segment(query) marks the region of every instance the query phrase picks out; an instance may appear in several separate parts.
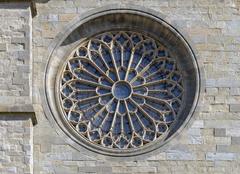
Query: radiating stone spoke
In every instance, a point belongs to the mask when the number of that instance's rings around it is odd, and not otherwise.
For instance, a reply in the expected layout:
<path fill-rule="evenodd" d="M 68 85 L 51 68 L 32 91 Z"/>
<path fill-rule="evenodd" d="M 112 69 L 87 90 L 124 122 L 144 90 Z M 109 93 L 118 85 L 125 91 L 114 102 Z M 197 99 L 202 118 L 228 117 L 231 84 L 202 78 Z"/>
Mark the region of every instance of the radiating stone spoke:
<path fill-rule="evenodd" d="M 98 53 L 102 56 L 100 56 L 101 58 L 108 70 L 110 70 L 110 67 L 109 66 L 103 57 L 102 51 L 103 49 L 101 44 L 100 46 L 100 52 Z"/>
<path fill-rule="evenodd" d="M 91 106 L 84 110 L 81 111 L 86 112 L 95 108 L 101 104 L 98 103 L 96 104 Z M 81 102 L 80 101 L 80 103 L 81 103 Z"/>
<path fill-rule="evenodd" d="M 111 95 L 111 93 L 106 93 L 108 94 L 98 95 L 100 96 L 95 96 L 87 98 L 80 100 L 77 101 L 81 102 L 86 102 L 86 101 L 95 99 L 101 97 L 109 95 Z"/>
<path fill-rule="evenodd" d="M 118 100 L 116 108 L 112 122 L 110 130 L 112 132 L 115 122 L 117 115 L 118 111 L 117 113 L 119 106 L 120 102 Z"/>
<path fill-rule="evenodd" d="M 144 98 L 159 102 L 161 102 L 167 105 L 167 106 L 174 114 L 175 117 L 175 113 L 170 104 L 164 100 L 161 100 L 161 99 L 149 96 L 145 96 L 140 94 L 134 94 L 136 95 L 144 97 Z"/>
<path fill-rule="evenodd" d="M 177 83 L 171 80 L 165 79 L 160 79 L 162 80 L 158 80 L 145 83 L 139 85 L 133 86 L 133 88 L 146 87 L 144 86 L 158 85 L 163 83 L 167 83 L 177 85 Z M 166 88 L 169 88 L 167 85 Z"/>
<path fill-rule="evenodd" d="M 117 76 L 117 79 L 120 80 L 120 79 L 117 66 L 115 58 L 113 55 L 114 55 L 113 51 L 113 47 L 114 43 L 112 41 L 111 43 L 111 55 L 112 53 L 111 57 L 114 68 L 115 71 Z"/>
<path fill-rule="evenodd" d="M 88 71 L 84 68 L 82 68 L 82 72 L 83 71 L 87 73 L 91 76 L 95 78 L 96 79 L 100 78 L 99 77 L 92 73 Z"/>
<path fill-rule="evenodd" d="M 158 112 L 160 116 L 161 114 L 161 116 L 166 113 L 169 113 L 169 111 L 163 111 L 156 108 L 146 103 L 145 106 L 157 112 L 157 114 Z"/>
<path fill-rule="evenodd" d="M 162 67 L 161 69 L 158 70 L 152 73 L 145 77 L 147 79 L 148 79 L 163 71 Z M 167 79 L 167 77 L 163 78 L 166 79 Z"/>
<path fill-rule="evenodd" d="M 147 118 L 151 120 L 151 121 L 153 125 L 155 121 L 152 119 L 152 117 L 147 114 L 141 106 L 137 104 L 133 99 L 132 101 L 139 109 Z"/>
<path fill-rule="evenodd" d="M 94 115 L 92 119 L 97 118 L 95 117 L 99 116 L 100 112 L 101 114 L 103 110 L 106 109 L 107 105 L 113 101 L 113 97 L 107 104 L 103 106 L 101 110 Z"/>
<path fill-rule="evenodd" d="M 92 85 L 96 87 L 101 86 L 103 88 L 108 89 L 112 89 L 110 88 L 112 87 L 101 84 L 86 80 L 80 79 L 74 79 L 76 80 L 68 81 L 65 85 L 69 84 L 73 82 L 79 82 L 83 84 L 87 84 Z"/>
<path fill-rule="evenodd" d="M 125 106 L 127 110 L 127 113 L 126 113 L 129 121 L 132 132 L 134 131 L 134 128 L 131 117 L 130 118 L 129 108 L 128 108 L 126 100 L 124 100 Z"/>
<path fill-rule="evenodd" d="M 84 58 L 79 57 L 81 58 L 79 59 L 83 59 L 87 61 L 95 67 L 98 72 L 99 72 L 105 77 L 112 83 L 114 83 L 112 79 L 108 77 L 104 71 L 93 62 L 88 59 Z"/>
<path fill-rule="evenodd" d="M 132 53 L 129 60 L 127 69 L 125 77 L 125 80 L 129 79 L 128 78 L 128 76 L 132 62 L 133 58 L 133 54 L 134 50 L 132 50 Z"/>
<path fill-rule="evenodd" d="M 102 129 L 104 124 L 107 119 L 109 115 L 109 111 L 102 121 L 99 127 L 100 128 Z"/>
<path fill-rule="evenodd" d="M 155 90 L 148 90 L 149 93 L 162 92 L 168 92 L 168 90 L 163 90 L 157 89 Z"/>
<path fill-rule="evenodd" d="M 130 81 L 131 83 L 135 81 L 137 78 L 137 77 L 142 76 L 147 70 L 148 72 L 148 70 L 152 65 L 158 61 L 168 59 L 164 57 L 157 57 L 155 56 L 150 63 L 143 68 L 137 75 L 137 76 Z M 152 74 L 155 74 L 157 72 L 152 72 Z M 162 68 L 158 69 L 161 70 L 161 69 Z M 144 77 L 147 78 L 148 78 L 148 77 Z M 149 77 L 150 75 L 151 75 L 150 73 Z"/>

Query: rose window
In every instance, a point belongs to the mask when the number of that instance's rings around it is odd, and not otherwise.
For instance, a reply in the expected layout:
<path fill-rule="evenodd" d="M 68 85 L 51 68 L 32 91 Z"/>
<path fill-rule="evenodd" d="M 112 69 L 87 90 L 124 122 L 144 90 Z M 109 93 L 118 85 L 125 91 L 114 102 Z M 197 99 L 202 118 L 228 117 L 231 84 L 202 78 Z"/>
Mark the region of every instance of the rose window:
<path fill-rule="evenodd" d="M 59 95 L 62 110 L 64 114 L 64 118 L 78 134 L 82 138 L 88 142 L 106 148 L 123 149 L 128 149 L 140 147 L 157 140 L 162 139 L 167 136 L 171 128 L 178 118 L 178 114 L 181 109 L 184 91 L 182 74 L 178 67 L 176 59 L 168 51 L 166 47 L 149 35 L 136 32 L 124 31 L 113 31 L 111 32 L 105 32 L 94 36 L 81 42 L 77 48 L 70 55 L 64 65 L 60 80 Z"/>

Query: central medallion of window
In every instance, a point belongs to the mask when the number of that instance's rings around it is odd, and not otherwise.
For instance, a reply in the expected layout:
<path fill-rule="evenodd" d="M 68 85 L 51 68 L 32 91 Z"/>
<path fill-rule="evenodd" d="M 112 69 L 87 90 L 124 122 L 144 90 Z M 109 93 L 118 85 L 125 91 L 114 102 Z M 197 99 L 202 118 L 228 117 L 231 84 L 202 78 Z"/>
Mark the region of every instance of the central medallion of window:
<path fill-rule="evenodd" d="M 130 96 L 132 92 L 132 88 L 130 84 L 128 82 L 124 81 L 119 81 L 115 83 L 112 88 L 112 92 L 114 97 L 118 100 L 124 100 L 130 97 Z"/>
<path fill-rule="evenodd" d="M 86 142 L 107 148 L 120 149 L 130 149 L 140 147 L 166 136 L 171 128 L 171 126 L 176 120 L 182 104 L 182 97 L 184 92 L 182 75 L 178 68 L 176 60 L 160 42 L 149 35 L 130 31 L 114 31 L 110 32 L 106 32 L 96 35 L 81 42 L 79 45 L 71 54 L 64 65 L 61 76 L 59 90 L 59 97 L 64 118 L 78 134 L 80 138 L 83 138 Z"/>

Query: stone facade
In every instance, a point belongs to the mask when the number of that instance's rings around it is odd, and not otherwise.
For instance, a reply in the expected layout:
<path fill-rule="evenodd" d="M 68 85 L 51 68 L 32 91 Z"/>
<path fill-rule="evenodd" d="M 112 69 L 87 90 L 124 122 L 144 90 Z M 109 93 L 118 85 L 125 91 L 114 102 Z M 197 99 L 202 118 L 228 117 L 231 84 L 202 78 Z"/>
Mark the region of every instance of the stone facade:
<path fill-rule="evenodd" d="M 131 174 L 138 173 L 146 174 L 151 173 L 217 173 L 240 173 L 240 167 L 240 68 L 240 0 L 165 0 L 161 1 L 155 0 L 123 0 L 119 1 L 107 0 L 36 0 L 37 16 L 31 16 L 31 5 L 30 1 L 20 2 L 0 2 L 0 102 L 0 173 L 7 174 L 15 173 L 19 174 L 24 173 L 43 174 L 80 173 L 113 174 L 127 173 Z M 45 68 L 57 36 L 67 28 L 74 20 L 105 6 L 111 6 L 118 8 L 132 6 L 152 11 L 161 14 L 165 21 L 170 24 L 182 34 L 194 49 L 200 68 L 202 81 L 201 90 L 202 97 L 198 103 L 198 111 L 194 115 L 191 122 L 181 131 L 179 136 L 173 138 L 173 143 L 157 153 L 153 153 L 140 158 L 113 158 L 93 154 L 88 150 L 78 150 L 70 145 L 69 141 L 59 133 L 47 118 L 44 106 L 42 104 L 42 91 Z"/>

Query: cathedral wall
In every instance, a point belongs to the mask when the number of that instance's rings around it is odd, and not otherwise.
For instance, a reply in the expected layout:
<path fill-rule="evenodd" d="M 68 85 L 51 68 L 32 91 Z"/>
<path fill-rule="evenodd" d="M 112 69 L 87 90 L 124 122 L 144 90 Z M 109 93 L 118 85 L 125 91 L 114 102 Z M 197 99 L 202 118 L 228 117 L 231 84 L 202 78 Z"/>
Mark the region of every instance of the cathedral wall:
<path fill-rule="evenodd" d="M 169 0 L 158 1 L 154 0 L 121 0 L 117 1 L 109 0 L 37 0 L 36 5 L 38 15 L 31 20 L 29 7 L 24 4 L 0 4 L 0 97 L 2 112 L 0 116 L 0 173 L 27 173 L 42 174 L 64 174 L 87 173 L 106 174 L 163 173 L 219 173 L 240 173 L 240 119 L 240 58 L 240 2 L 236 0 Z M 187 127 L 183 129 L 170 145 L 163 150 L 150 155 L 144 155 L 140 158 L 114 158 L 93 154 L 88 150 L 80 151 L 71 146 L 68 140 L 59 133 L 47 118 L 42 101 L 42 96 L 45 67 L 56 42 L 57 36 L 67 30 L 68 26 L 75 20 L 102 7 L 109 6 L 119 7 L 128 6 L 128 4 L 136 5 L 143 10 L 150 9 L 160 14 L 162 18 L 178 30 L 186 39 L 192 47 L 200 67 L 201 74 L 201 99 L 198 104 L 198 110 Z M 33 127 L 31 121 L 33 110 L 39 123 Z M 32 44 L 28 32 L 32 29 Z M 33 159 L 33 169 L 31 169 L 31 155 Z"/>

